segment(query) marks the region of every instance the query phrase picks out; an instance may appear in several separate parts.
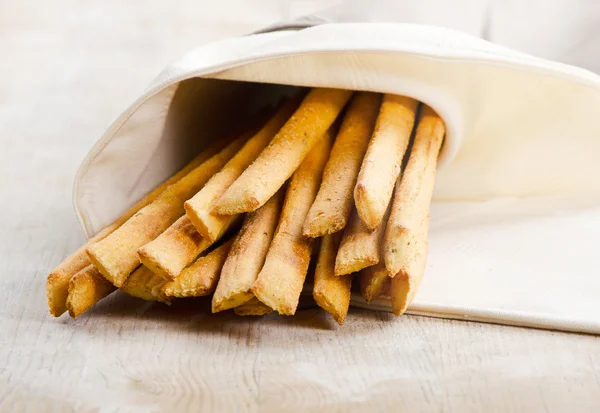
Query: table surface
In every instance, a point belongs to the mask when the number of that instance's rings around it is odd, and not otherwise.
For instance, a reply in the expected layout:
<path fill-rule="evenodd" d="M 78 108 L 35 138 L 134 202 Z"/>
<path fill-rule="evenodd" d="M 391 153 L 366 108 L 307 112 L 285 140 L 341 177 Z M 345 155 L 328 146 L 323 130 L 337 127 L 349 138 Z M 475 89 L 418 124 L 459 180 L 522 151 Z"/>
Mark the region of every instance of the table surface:
<path fill-rule="evenodd" d="M 300 0 L 221 1 L 214 2 L 146 0 L 141 7 L 116 0 L 55 0 L 51 2 L 24 0 L 0 3 L 0 142 L 0 361 L 0 412 L 142 411 L 287 411 L 399 411 L 597 411 L 600 406 L 600 337 L 407 316 L 398 319 L 388 314 L 352 309 L 344 326 L 339 328 L 324 312 L 314 309 L 300 311 L 293 319 L 272 315 L 257 319 L 236 318 L 229 314 L 209 315 L 205 300 L 175 304 L 167 309 L 116 293 L 79 319 L 53 318 L 47 313 L 44 286 L 47 273 L 84 240 L 71 205 L 71 185 L 76 168 L 95 140 L 164 65 L 195 45 L 227 36 L 246 33 L 280 19 L 305 13 L 332 2 Z"/>

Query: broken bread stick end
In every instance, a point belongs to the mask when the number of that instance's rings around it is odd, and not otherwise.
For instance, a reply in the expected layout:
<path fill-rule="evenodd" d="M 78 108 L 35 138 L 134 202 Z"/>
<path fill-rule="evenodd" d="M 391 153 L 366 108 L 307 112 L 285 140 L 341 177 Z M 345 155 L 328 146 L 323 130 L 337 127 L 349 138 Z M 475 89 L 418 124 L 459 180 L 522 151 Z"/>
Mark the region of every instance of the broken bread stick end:
<path fill-rule="evenodd" d="M 339 276 L 359 271 L 365 268 L 378 264 L 380 260 L 380 242 L 384 227 L 383 223 L 374 230 L 369 229 L 361 219 L 356 210 L 350 216 L 348 226 L 345 228 L 336 258 L 335 267 L 335 274 Z"/>
<path fill-rule="evenodd" d="M 164 295 L 168 297 L 178 298 L 199 297 L 210 295 L 212 292 L 211 286 L 203 285 L 197 285 L 192 288 L 182 288 L 176 285 L 166 285 L 161 288 L 160 292 Z"/>
<path fill-rule="evenodd" d="M 403 271 L 391 279 L 391 304 L 394 315 L 399 316 L 404 314 L 415 296 L 422 277 L 412 277 L 406 272 Z"/>
<path fill-rule="evenodd" d="M 334 273 L 335 259 L 341 238 L 341 233 L 325 236 L 321 241 L 315 272 L 313 290 L 313 298 L 318 305 L 333 316 L 340 325 L 344 323 L 349 308 L 351 291 L 352 274 L 337 277 Z"/>
<path fill-rule="evenodd" d="M 118 268 L 111 268 L 104 265 L 104 260 L 101 258 L 103 254 L 101 248 L 102 246 L 97 244 L 93 244 L 88 247 L 87 252 L 89 258 L 93 266 L 99 270 L 103 277 L 109 281 L 118 288 L 122 287 L 126 280 L 129 274 L 124 275 L 120 272 Z"/>
<path fill-rule="evenodd" d="M 106 280 L 96 268 L 90 265 L 71 277 L 69 284 L 68 296 L 66 300 L 66 306 L 71 317 L 76 318 L 85 312 L 99 301 L 116 290 L 116 287 Z"/>
<path fill-rule="evenodd" d="M 68 295 L 68 286 L 72 275 L 56 271 L 50 274 L 47 278 L 46 287 L 48 305 L 50 314 L 57 318 L 67 311 L 66 302 Z"/>
<path fill-rule="evenodd" d="M 234 314 L 241 316 L 262 316 L 273 312 L 273 309 L 263 303 L 253 296 L 250 300 L 243 304 L 234 308 Z"/>
<path fill-rule="evenodd" d="M 205 210 L 199 210 L 193 207 L 188 207 L 186 202 L 184 206 L 186 210 L 186 217 L 191 223 L 198 233 L 209 245 L 221 239 L 226 232 L 240 220 L 242 216 L 240 214 L 228 215 L 215 215 Z"/>
<path fill-rule="evenodd" d="M 259 277 L 252 287 L 251 290 L 257 299 L 267 306 L 278 312 L 281 315 L 294 315 L 298 306 L 299 296 L 288 299 L 288 294 L 285 292 L 286 297 L 278 298 L 278 295 L 272 293 L 273 287 L 266 285 L 261 279 L 261 273 Z"/>
<path fill-rule="evenodd" d="M 195 208 L 188 200 L 184 204 L 184 208 L 186 212 L 187 217 L 200 235 L 205 239 L 212 242 L 216 241 L 216 235 L 212 234 L 209 229 L 205 224 L 205 220 L 209 214 L 204 210 L 199 210 Z"/>
<path fill-rule="evenodd" d="M 358 277 L 360 292 L 365 301 L 368 303 L 384 295 L 389 291 L 391 284 L 391 277 L 383 263 L 378 264 L 361 270 Z"/>
<path fill-rule="evenodd" d="M 228 189 L 219 200 L 214 210 L 217 214 L 226 215 L 231 215 L 253 211 L 262 206 L 260 201 L 255 196 L 249 195 L 243 197 L 239 197 L 234 193 L 230 193 Z"/>
<path fill-rule="evenodd" d="M 150 255 L 143 248 L 138 249 L 138 254 L 141 264 L 143 265 L 153 272 L 153 273 L 162 278 L 166 281 L 173 280 L 175 276 L 170 275 L 161 268 L 156 260 Z"/>
<path fill-rule="evenodd" d="M 330 314 L 339 325 L 343 325 L 347 316 L 348 308 L 340 309 L 339 304 L 333 301 L 326 293 L 319 291 L 313 291 L 313 297 L 318 306 L 325 310 L 326 312 Z M 351 280 L 351 275 L 346 275 L 347 279 Z"/>
<path fill-rule="evenodd" d="M 366 187 L 363 183 L 359 182 L 355 185 L 354 198 L 357 212 L 364 225 L 371 230 L 375 230 L 381 222 L 382 216 L 375 207 L 375 202 L 378 200 L 371 199 L 370 194 Z"/>
<path fill-rule="evenodd" d="M 179 276 L 183 270 L 197 258 L 200 253 L 210 247 L 212 243 L 201 236 L 187 216 L 183 215 L 166 230 L 155 239 L 139 248 L 137 252 L 140 261 L 158 275 L 168 280 L 172 280 Z"/>
<path fill-rule="evenodd" d="M 238 307 L 246 303 L 255 297 L 251 292 L 247 291 L 240 291 L 238 292 L 233 292 L 225 297 L 220 297 L 219 301 L 216 301 L 213 295 L 212 306 L 212 313 L 215 313 Z"/>
<path fill-rule="evenodd" d="M 378 257 L 372 256 L 363 255 L 362 257 L 354 257 L 351 259 L 347 259 L 342 256 L 338 255 L 339 259 L 336 259 L 334 274 L 337 276 L 342 276 L 360 271 L 365 268 L 378 264 L 379 260 Z"/>
<path fill-rule="evenodd" d="M 170 305 L 171 299 L 162 293 L 161 288 L 167 282 L 162 277 L 158 276 L 145 266 L 140 265 L 130 276 L 122 286 L 120 290 L 134 297 L 140 298 L 149 301 L 157 301 Z"/>
<path fill-rule="evenodd" d="M 324 211 L 314 211 L 311 209 L 303 227 L 303 235 L 307 237 L 314 238 L 322 237 L 328 235 L 333 234 L 343 229 L 347 225 L 347 220 L 343 214 L 329 214 Z"/>
<path fill-rule="evenodd" d="M 230 239 L 206 255 L 198 258 L 195 262 L 183 270 L 181 274 L 173 281 L 168 282 L 161 288 L 162 293 L 170 297 L 195 297 L 208 295 L 214 292 L 216 288 L 223 264 L 227 256 L 233 240 Z"/>

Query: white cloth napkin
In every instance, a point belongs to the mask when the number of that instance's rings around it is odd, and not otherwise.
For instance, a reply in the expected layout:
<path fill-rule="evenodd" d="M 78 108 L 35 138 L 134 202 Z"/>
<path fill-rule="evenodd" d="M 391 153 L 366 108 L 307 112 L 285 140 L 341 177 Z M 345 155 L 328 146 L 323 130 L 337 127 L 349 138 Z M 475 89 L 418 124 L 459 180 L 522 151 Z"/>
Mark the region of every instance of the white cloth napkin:
<path fill-rule="evenodd" d="M 377 23 L 357 24 L 325 24 L 301 30 L 276 31 L 220 41 L 196 49 L 168 67 L 108 130 L 85 159 L 75 180 L 74 197 L 76 209 L 86 233 L 91 236 L 182 165 L 194 151 L 245 114 L 289 90 L 279 85 L 326 86 L 410 95 L 432 106 L 446 119 L 448 132 L 441 158 L 431 216 L 430 251 L 425 278 L 409 313 L 593 333 L 600 333 L 600 280 L 596 268 L 596 252 L 600 239 L 600 140 L 600 77 L 580 68 L 538 58 L 454 30 L 428 25 Z M 473 33 L 485 26 L 485 33 L 495 33 L 488 8 L 480 12 L 485 25 L 472 25 Z M 301 27 L 321 20 L 320 16 L 291 24 Z M 389 310 L 388 304 L 377 302 L 370 307 Z M 353 297 L 353 305 L 366 306 L 359 297 Z"/>

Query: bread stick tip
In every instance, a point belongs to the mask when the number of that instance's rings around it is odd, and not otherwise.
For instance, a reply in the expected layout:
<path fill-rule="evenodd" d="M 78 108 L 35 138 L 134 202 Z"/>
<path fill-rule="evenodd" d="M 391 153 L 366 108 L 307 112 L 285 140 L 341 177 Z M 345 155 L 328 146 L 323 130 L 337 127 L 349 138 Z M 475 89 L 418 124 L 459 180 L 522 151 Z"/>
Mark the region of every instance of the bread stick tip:
<path fill-rule="evenodd" d="M 358 182 L 355 187 L 354 193 L 354 197 L 356 208 L 358 215 L 362 221 L 370 230 L 374 230 L 378 227 L 381 221 L 377 219 L 376 212 L 371 209 L 371 207 L 374 201 L 370 197 L 370 193 L 367 188 L 362 182 Z"/>

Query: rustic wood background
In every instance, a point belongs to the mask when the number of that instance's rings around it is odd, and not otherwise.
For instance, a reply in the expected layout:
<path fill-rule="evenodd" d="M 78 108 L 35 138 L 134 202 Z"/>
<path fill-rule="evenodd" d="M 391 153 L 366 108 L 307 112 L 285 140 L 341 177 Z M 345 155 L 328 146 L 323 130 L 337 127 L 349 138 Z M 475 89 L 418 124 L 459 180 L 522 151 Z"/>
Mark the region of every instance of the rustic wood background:
<path fill-rule="evenodd" d="M 522 412 L 545 411 L 597 411 L 600 407 L 600 337 L 407 316 L 397 319 L 387 314 L 352 309 L 345 326 L 339 328 L 324 312 L 315 309 L 303 310 L 294 319 L 270 315 L 260 319 L 244 319 L 225 314 L 210 317 L 205 300 L 177 304 L 168 310 L 118 293 L 78 320 L 54 319 L 47 313 L 44 282 L 47 272 L 84 241 L 71 207 L 71 185 L 76 168 L 95 140 L 165 64 L 196 45 L 223 37 L 246 33 L 273 22 L 306 13 L 337 2 L 296 0 L 143 1 L 98 0 L 0 1 L 0 337 L 0 412 L 234 411 L 247 412 L 451 411 Z"/>

